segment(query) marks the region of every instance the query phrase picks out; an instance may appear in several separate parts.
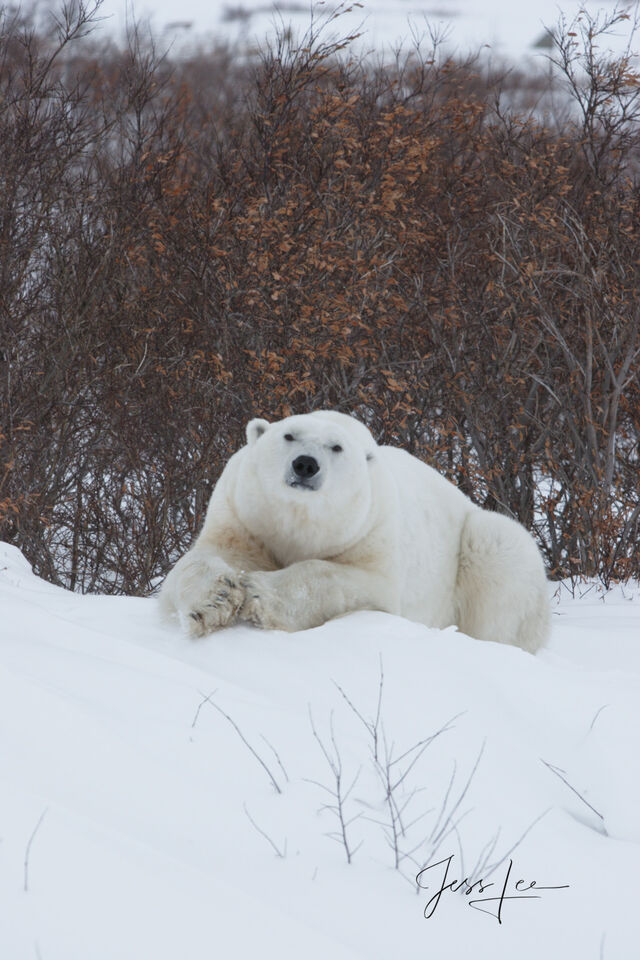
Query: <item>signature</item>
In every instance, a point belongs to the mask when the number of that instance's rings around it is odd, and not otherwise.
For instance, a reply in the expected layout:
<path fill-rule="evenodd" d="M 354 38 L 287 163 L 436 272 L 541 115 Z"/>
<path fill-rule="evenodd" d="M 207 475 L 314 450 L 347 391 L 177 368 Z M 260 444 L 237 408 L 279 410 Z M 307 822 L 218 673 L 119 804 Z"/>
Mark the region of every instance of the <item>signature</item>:
<path fill-rule="evenodd" d="M 513 867 L 513 861 L 509 859 L 499 895 L 480 896 L 491 888 L 496 887 L 492 894 L 496 893 L 501 883 L 491 882 L 481 879 L 471 882 L 468 877 L 460 880 L 449 880 L 449 871 L 455 855 L 452 855 L 422 869 L 416 876 L 416 882 L 419 887 L 426 890 L 432 889 L 427 882 L 434 876 L 428 873 L 444 866 L 444 873 L 438 888 L 428 901 L 424 909 L 424 917 L 429 920 L 434 914 L 445 891 L 457 892 L 463 891 L 465 896 L 477 895 L 468 901 L 468 905 L 497 919 L 498 923 L 502 925 L 502 911 L 506 901 L 541 899 L 540 891 L 567 889 L 569 884 L 554 886 L 543 886 L 538 884 L 536 880 L 527 881 L 522 879 L 509 883 Z"/>

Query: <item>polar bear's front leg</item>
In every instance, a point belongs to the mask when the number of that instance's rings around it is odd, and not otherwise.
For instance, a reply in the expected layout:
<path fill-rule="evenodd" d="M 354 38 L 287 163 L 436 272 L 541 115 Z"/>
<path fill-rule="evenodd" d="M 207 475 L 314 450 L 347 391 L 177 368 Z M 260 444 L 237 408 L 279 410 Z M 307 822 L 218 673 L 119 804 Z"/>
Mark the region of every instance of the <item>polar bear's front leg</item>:
<path fill-rule="evenodd" d="M 160 596 L 161 606 L 165 613 L 177 615 L 179 620 L 192 636 L 199 637 L 226 626 L 233 622 L 245 599 L 245 594 L 236 571 L 220 557 L 203 550 L 191 551 L 181 558 L 166 578 Z"/>
<path fill-rule="evenodd" d="M 318 626 L 329 620 L 347 613 L 364 609 L 397 612 L 397 590 L 395 585 L 379 572 L 330 561 L 309 560 L 296 563 L 281 570 L 270 572 L 253 572 L 241 576 L 241 585 L 245 594 L 245 600 L 238 614 L 239 618 L 265 629 L 278 629 L 292 632 Z"/>

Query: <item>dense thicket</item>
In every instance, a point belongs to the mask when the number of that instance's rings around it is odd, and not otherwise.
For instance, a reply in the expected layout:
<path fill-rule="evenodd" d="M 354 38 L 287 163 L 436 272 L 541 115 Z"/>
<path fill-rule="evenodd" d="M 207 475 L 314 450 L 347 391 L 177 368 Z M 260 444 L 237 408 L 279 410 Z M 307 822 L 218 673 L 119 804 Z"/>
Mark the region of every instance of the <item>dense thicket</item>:
<path fill-rule="evenodd" d="M 349 46 L 311 35 L 296 45 L 284 33 L 272 48 L 251 56 L 219 48 L 170 61 L 133 33 L 125 50 L 81 39 L 91 11 L 68 8 L 53 32 L 5 11 L 0 30 L 0 536 L 17 544 L 47 579 L 82 590 L 147 592 L 198 530 L 210 490 L 250 418 L 332 407 L 364 418 L 380 441 L 398 444 L 437 466 L 482 505 L 514 515 L 535 531 L 552 576 L 600 575 L 605 581 L 639 575 L 640 303 L 639 81 L 628 58 L 609 60 L 597 54 L 603 24 L 584 18 L 558 38 L 551 92 L 564 114 L 524 107 L 536 86 L 524 76 L 499 81 L 478 66 L 415 49 L 386 66 L 350 59 Z"/>

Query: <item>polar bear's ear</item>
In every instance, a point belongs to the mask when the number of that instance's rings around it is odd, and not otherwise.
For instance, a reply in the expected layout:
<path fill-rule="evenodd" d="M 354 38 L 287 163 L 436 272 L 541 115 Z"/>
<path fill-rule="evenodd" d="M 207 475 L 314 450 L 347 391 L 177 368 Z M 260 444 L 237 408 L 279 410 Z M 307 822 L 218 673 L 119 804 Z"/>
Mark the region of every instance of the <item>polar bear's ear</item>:
<path fill-rule="evenodd" d="M 246 435 L 248 445 L 253 445 L 258 439 L 265 432 L 269 425 L 269 422 L 264 419 L 257 418 L 250 420 L 246 427 Z"/>

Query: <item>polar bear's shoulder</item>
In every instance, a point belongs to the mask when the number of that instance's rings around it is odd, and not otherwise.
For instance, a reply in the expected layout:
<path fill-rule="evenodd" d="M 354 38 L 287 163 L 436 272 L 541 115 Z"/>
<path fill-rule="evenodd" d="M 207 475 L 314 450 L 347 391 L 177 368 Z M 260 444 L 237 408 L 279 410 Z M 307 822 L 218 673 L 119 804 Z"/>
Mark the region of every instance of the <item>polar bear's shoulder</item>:
<path fill-rule="evenodd" d="M 446 503 L 459 509 L 472 509 L 473 505 L 459 489 L 431 466 L 401 448 L 390 446 L 382 446 L 377 448 L 377 455 L 391 474 L 402 497 L 408 502 L 414 497 L 421 499 L 425 497 L 431 500 L 435 498 L 444 505 Z"/>

